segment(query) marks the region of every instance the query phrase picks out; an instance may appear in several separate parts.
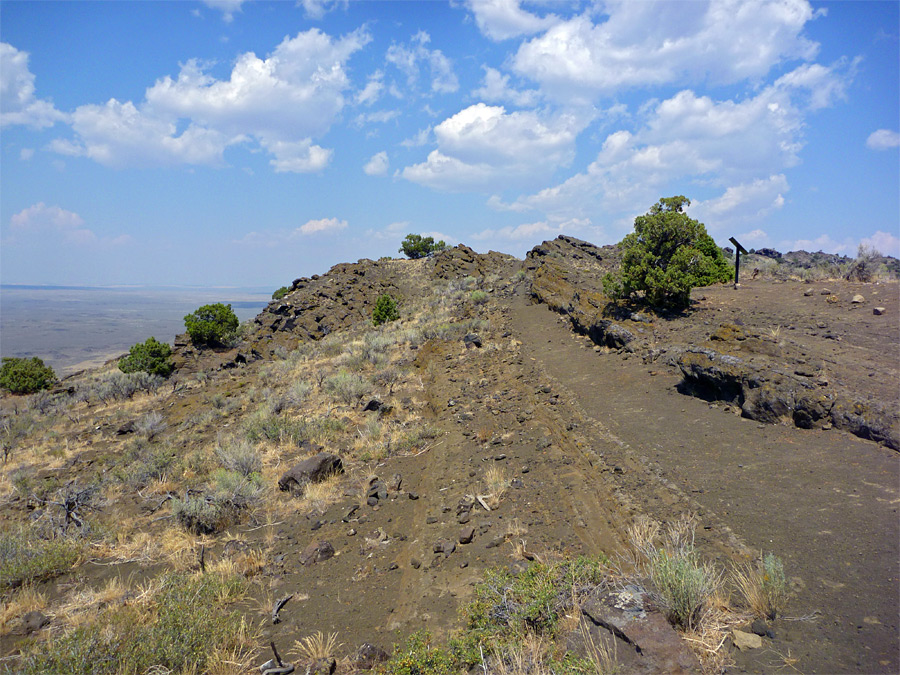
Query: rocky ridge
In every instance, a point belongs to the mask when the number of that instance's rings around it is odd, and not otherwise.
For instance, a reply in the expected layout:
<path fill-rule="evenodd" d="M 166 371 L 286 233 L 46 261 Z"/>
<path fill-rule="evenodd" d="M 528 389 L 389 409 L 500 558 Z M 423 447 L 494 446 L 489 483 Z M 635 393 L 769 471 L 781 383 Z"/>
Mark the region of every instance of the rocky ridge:
<path fill-rule="evenodd" d="M 526 265 L 533 271 L 532 297 L 567 317 L 575 331 L 588 336 L 596 345 L 633 354 L 647 362 L 678 368 L 684 376 L 683 391 L 735 406 L 743 416 L 766 423 L 790 422 L 801 428 L 837 428 L 900 450 L 900 415 L 890 383 L 896 381 L 895 363 L 886 362 L 878 380 L 886 386 L 863 385 L 850 370 L 861 365 L 844 358 L 856 345 L 841 345 L 841 336 L 829 330 L 826 321 L 817 321 L 804 332 L 781 336 L 780 327 L 745 324 L 746 313 L 736 306 L 729 316 L 716 317 L 718 327 L 704 330 L 711 322 L 705 317 L 702 323 L 696 321 L 698 310 L 713 293 L 724 294 L 726 287 L 695 290 L 692 310 L 688 315 L 658 316 L 636 308 L 611 303 L 602 291 L 601 278 L 617 264 L 614 250 L 597 248 L 586 242 L 563 236 L 535 247 L 527 256 Z M 874 314 L 865 312 L 864 296 L 846 290 L 843 301 L 823 287 L 797 289 L 797 297 L 823 299 L 821 314 L 834 322 Z"/>

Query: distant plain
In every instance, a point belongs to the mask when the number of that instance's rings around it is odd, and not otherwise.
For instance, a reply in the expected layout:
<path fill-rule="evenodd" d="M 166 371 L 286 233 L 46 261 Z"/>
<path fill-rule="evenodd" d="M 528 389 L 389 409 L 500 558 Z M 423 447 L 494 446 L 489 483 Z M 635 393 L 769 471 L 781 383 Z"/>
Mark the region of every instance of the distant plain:
<path fill-rule="evenodd" d="M 171 344 L 176 334 L 185 332 L 183 318 L 201 305 L 218 302 L 229 303 L 242 322 L 257 315 L 271 299 L 271 290 L 255 288 L 54 287 L 2 285 L 0 289 L 0 354 L 4 357 L 40 357 L 61 376 L 86 368 L 102 365 L 105 361 L 127 352 L 130 346 L 151 336 Z"/>

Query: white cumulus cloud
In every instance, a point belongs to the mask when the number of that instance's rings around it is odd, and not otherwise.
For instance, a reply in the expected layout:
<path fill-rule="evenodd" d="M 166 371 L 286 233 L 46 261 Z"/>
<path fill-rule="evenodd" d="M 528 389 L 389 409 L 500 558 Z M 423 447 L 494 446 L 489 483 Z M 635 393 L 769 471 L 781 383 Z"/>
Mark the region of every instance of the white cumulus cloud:
<path fill-rule="evenodd" d="M 694 201 L 689 208 L 690 215 L 706 224 L 711 233 L 748 221 L 757 221 L 774 211 L 782 208 L 785 202 L 784 194 L 790 189 L 785 174 L 777 174 L 764 179 L 760 179 L 727 188 L 721 196 L 704 201 Z"/>
<path fill-rule="evenodd" d="M 562 233 L 578 233 L 583 231 L 591 225 L 591 221 L 587 219 L 571 219 L 559 222 L 541 221 L 494 229 L 489 228 L 473 235 L 473 239 L 480 241 L 493 240 L 525 241 L 534 242 L 551 238 Z"/>
<path fill-rule="evenodd" d="M 666 100 L 652 102 L 640 111 L 638 128 L 633 131 L 622 129 L 608 135 L 594 161 L 583 171 L 558 184 L 506 204 L 496 197 L 489 204 L 495 208 L 520 211 L 538 209 L 557 218 L 581 217 L 597 209 L 618 212 L 653 203 L 673 181 L 692 179 L 730 190 L 705 206 L 707 213 L 732 223 L 725 211 L 731 208 L 735 217 L 741 217 L 741 210 L 731 205 L 743 200 L 753 204 L 753 213 L 759 215 L 781 205 L 787 184 L 782 171 L 799 163 L 806 114 L 815 106 L 814 102 L 806 99 L 808 81 L 802 74 L 795 78 L 785 76 L 753 96 L 738 100 L 716 100 L 684 89 Z M 829 82 L 826 73 L 817 72 L 815 82 Z M 829 70 L 833 79 L 841 79 L 841 74 Z M 805 100 L 799 105 L 795 100 L 798 96 Z"/>
<path fill-rule="evenodd" d="M 30 71 L 28 63 L 29 57 L 28 53 L 19 50 L 7 43 L 0 43 L 0 126 L 15 125 L 24 125 L 36 128 L 50 127 L 57 122 L 65 120 L 65 115 L 56 109 L 50 101 L 36 98 L 35 93 L 35 76 Z"/>
<path fill-rule="evenodd" d="M 439 148 L 431 152 L 425 162 L 407 167 L 401 172 L 404 178 L 434 188 L 446 190 L 472 189 L 477 191 L 494 190 L 513 185 L 520 185 L 548 175 L 559 166 L 566 165 L 573 159 L 575 138 L 589 120 L 565 114 L 547 118 L 534 111 L 507 112 L 504 107 L 478 103 L 463 110 L 442 122 L 433 129 Z"/>
<path fill-rule="evenodd" d="M 46 205 L 43 201 L 19 211 L 10 218 L 11 232 L 10 237 L 3 243 L 14 244 L 21 238 L 33 237 L 57 239 L 66 244 L 82 246 L 99 244 L 104 245 L 117 245 L 129 242 L 131 238 L 124 234 L 115 238 L 99 237 L 91 230 L 84 227 L 84 219 L 78 214 L 55 205 Z"/>
<path fill-rule="evenodd" d="M 861 239 L 860 243 L 876 250 L 885 255 L 890 255 L 896 257 L 900 257 L 900 238 L 893 234 L 881 231 L 876 231 L 872 236 Z"/>
<path fill-rule="evenodd" d="M 303 6 L 305 14 L 309 19 L 320 20 L 329 12 L 340 7 L 346 8 L 349 4 L 349 0 L 300 0 L 300 4 Z"/>
<path fill-rule="evenodd" d="M 370 76 L 366 85 L 362 90 L 357 93 L 355 98 L 357 104 L 367 105 L 371 105 L 377 101 L 384 89 L 383 76 L 383 72 L 379 70 L 374 73 Z"/>
<path fill-rule="evenodd" d="M 265 60 L 248 51 L 238 57 L 228 79 L 215 79 L 195 59 L 183 64 L 177 78 L 166 76 L 147 89 L 145 101 L 139 104 L 112 99 L 104 105 L 82 105 L 71 116 L 75 139 L 56 139 L 50 147 L 63 154 L 84 155 L 111 167 L 183 164 L 223 165 L 223 152 L 228 146 L 240 143 L 256 143 L 272 155 L 271 164 L 277 172 L 317 172 L 327 165 L 333 152 L 313 142 L 328 130 L 345 104 L 343 93 L 350 85 L 345 66 L 349 58 L 368 43 L 371 37 L 362 29 L 335 39 L 315 28 L 284 39 Z"/>
<path fill-rule="evenodd" d="M 884 129 L 879 129 L 869 135 L 866 142 L 866 146 L 871 149 L 878 150 L 886 150 L 900 146 L 900 132 Z"/>
<path fill-rule="evenodd" d="M 540 83 L 545 92 L 564 99 L 582 99 L 624 88 L 706 81 L 724 84 L 763 77 L 777 64 L 786 59 L 812 59 L 819 46 L 802 35 L 803 27 L 817 15 L 806 0 L 730 0 L 710 2 L 630 2 L 626 0 L 614 0 L 604 4 L 605 21 L 595 24 L 588 13 L 554 24 L 545 33 L 522 44 L 512 61 L 515 71 Z"/>
<path fill-rule="evenodd" d="M 482 86 L 472 92 L 475 97 L 490 103 L 500 103 L 507 102 L 519 107 L 530 107 L 535 105 L 539 98 L 539 92 L 535 90 L 516 90 L 509 85 L 510 76 L 488 66 L 484 66 L 485 75 Z"/>
<path fill-rule="evenodd" d="M 232 22 L 234 13 L 241 11 L 241 6 L 247 0 L 203 0 L 204 4 L 211 8 L 222 12 L 224 21 L 228 23 Z"/>
<path fill-rule="evenodd" d="M 467 0 L 466 4 L 475 16 L 476 24 L 482 33 L 493 40 L 498 41 L 521 36 L 534 34 L 545 30 L 559 20 L 552 14 L 542 18 L 521 8 L 519 0 Z"/>
<path fill-rule="evenodd" d="M 76 132 L 77 140 L 55 139 L 49 147 L 58 153 L 73 156 L 85 156 L 107 166 L 119 168 L 129 166 L 163 166 L 181 164 L 222 165 L 224 150 L 231 141 L 219 131 L 191 124 L 178 136 L 175 120 L 161 118 L 147 114 L 129 101 L 124 103 L 112 99 L 104 105 L 86 105 L 78 107 L 71 116 L 72 129 Z"/>
<path fill-rule="evenodd" d="M 328 218 L 324 219 L 310 220 L 296 230 L 294 234 L 308 235 L 326 232 L 337 232 L 346 229 L 348 225 L 347 220 L 340 220 L 336 218 Z"/>
<path fill-rule="evenodd" d="M 381 176 L 386 174 L 389 167 L 389 160 L 386 151 L 382 151 L 372 156 L 368 162 L 364 166 L 363 170 L 368 175 L 377 176 Z"/>

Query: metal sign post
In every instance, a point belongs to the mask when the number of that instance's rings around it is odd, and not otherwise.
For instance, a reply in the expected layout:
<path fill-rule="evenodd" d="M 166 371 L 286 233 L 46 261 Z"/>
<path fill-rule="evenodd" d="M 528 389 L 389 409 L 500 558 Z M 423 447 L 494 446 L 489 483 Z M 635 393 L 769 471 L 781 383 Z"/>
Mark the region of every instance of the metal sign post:
<path fill-rule="evenodd" d="M 739 281 L 740 259 L 741 254 L 748 254 L 748 252 L 734 237 L 730 237 L 729 241 L 735 245 L 735 270 L 734 285 L 736 289 L 740 285 Z"/>

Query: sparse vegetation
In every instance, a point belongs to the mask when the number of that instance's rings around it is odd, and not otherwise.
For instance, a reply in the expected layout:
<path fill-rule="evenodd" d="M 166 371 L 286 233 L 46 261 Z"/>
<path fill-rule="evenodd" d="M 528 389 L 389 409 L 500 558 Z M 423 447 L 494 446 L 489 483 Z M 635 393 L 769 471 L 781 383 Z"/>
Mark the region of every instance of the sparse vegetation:
<path fill-rule="evenodd" d="M 379 671 L 382 675 L 444 674 L 477 668 L 492 673 L 555 673 L 575 675 L 579 673 L 613 673 L 615 665 L 606 659 L 609 670 L 596 670 L 601 661 L 596 653 L 592 658 L 580 658 L 555 647 L 568 614 L 577 608 L 581 598 L 603 582 L 605 566 L 601 561 L 583 558 L 552 563 L 534 563 L 518 576 L 505 569 L 490 569 L 476 587 L 473 600 L 462 610 L 463 626 L 450 640 L 446 647 L 436 646 L 427 633 L 418 633 L 412 636 Z M 528 670 L 517 669 L 527 664 Z"/>
<path fill-rule="evenodd" d="M 182 673 L 211 672 L 226 659 L 240 663 L 251 654 L 254 636 L 236 611 L 223 611 L 221 606 L 239 599 L 247 588 L 241 577 L 215 574 L 198 575 L 169 574 L 147 589 L 136 603 L 117 604 L 102 611 L 94 618 L 47 644 L 37 645 L 28 651 L 18 671 L 24 675 L 118 675 L 124 673 L 177 672 Z"/>
<path fill-rule="evenodd" d="M 759 561 L 736 567 L 734 571 L 734 579 L 737 587 L 750 610 L 758 617 L 764 619 L 774 619 L 783 611 L 787 596 L 787 584 L 782 561 L 772 553 L 766 553 Z"/>
<path fill-rule="evenodd" d="M 349 293 L 328 280 L 311 292 L 335 291 L 337 312 L 347 311 L 338 329 L 323 311 L 320 332 L 284 327 L 246 336 L 260 355 L 233 369 L 227 355 L 188 349 L 186 367 L 169 380 L 143 369 L 124 373 L 111 366 L 68 379 L 66 387 L 25 398 L 4 397 L 0 423 L 0 445 L 5 463 L 0 479 L 1 527 L 28 521 L 24 535 L 14 527 L 0 534 L 0 628 L 23 657 L 2 662 L 11 672 L 236 675 L 266 660 L 269 635 L 282 648 L 317 627 L 295 622 L 309 596 L 298 594 L 284 613 L 284 625 L 255 638 L 244 620 L 256 624 L 289 589 L 272 581 L 296 568 L 298 552 L 319 537 L 334 544 L 336 560 L 304 568 L 310 597 L 334 596 L 334 614 L 311 613 L 324 629 L 294 643 L 291 653 L 305 659 L 336 658 L 345 669 L 362 630 L 345 614 L 365 605 L 368 625 L 385 618 L 370 594 L 373 582 L 388 595 L 423 562 L 438 589 L 448 573 L 482 578 L 460 592 L 463 625 L 455 632 L 441 603 L 432 615 L 439 640 L 415 634 L 376 674 L 485 672 L 497 675 L 607 675 L 624 672 L 581 608 L 626 584 L 652 599 L 647 607 L 663 607 L 712 674 L 727 656 L 726 635 L 739 619 L 746 628 L 750 611 L 763 619 L 783 618 L 787 586 L 781 561 L 770 553 L 733 574 L 741 610 L 729 610 L 721 574 L 703 558 L 687 520 L 665 529 L 650 523 L 634 537 L 631 558 L 614 568 L 605 557 L 567 559 L 583 542 L 564 539 L 565 527 L 592 527 L 600 514 L 582 500 L 585 525 L 557 519 L 550 530 L 544 523 L 565 504 L 549 505 L 559 494 L 555 473 L 590 476 L 594 458 L 566 405 L 536 379 L 519 336 L 507 321 L 512 266 L 499 275 L 466 265 L 456 277 L 406 285 L 360 275 Z M 346 471 L 288 493 L 277 490 L 280 475 L 321 448 L 340 454 Z M 385 321 L 374 328 L 366 311 L 375 288 L 396 287 L 404 300 L 402 321 Z M 433 538 L 404 529 L 411 513 L 448 523 L 455 551 L 432 554 Z M 26 637 L 11 632 L 32 606 L 53 618 L 50 627 Z M 799 334 L 770 323 L 753 334 L 758 341 L 788 343 Z M 431 265 L 394 261 L 383 266 L 425 275 Z M 472 526 L 474 546 L 456 539 L 454 505 L 466 531 Z M 375 509 L 370 500 L 375 476 L 388 491 Z M 483 339 L 482 349 L 467 348 L 462 339 L 471 332 Z M 310 297 L 300 288 L 288 301 L 298 306 Z M 499 563 L 504 567 L 484 574 L 481 566 Z M 143 586 L 128 587 L 131 570 Z M 519 269 L 515 281 L 537 277 Z M 351 561 L 351 574 L 332 574 Z M 379 402 L 364 411 L 370 396 Z"/>
<path fill-rule="evenodd" d="M 370 391 L 371 385 L 369 381 L 361 375 L 343 369 L 334 375 L 327 378 L 324 382 L 324 387 L 325 391 L 347 405 L 355 405 Z"/>
<path fill-rule="evenodd" d="M 273 292 L 272 297 L 273 300 L 280 300 L 290 292 L 290 288 L 286 286 L 282 286 Z"/>
<path fill-rule="evenodd" d="M 31 526 L 13 531 L 0 532 L 0 592 L 32 582 L 48 579 L 68 571 L 77 561 L 83 549 L 83 543 L 77 538 L 47 534 Z"/>
<path fill-rule="evenodd" d="M 687 631 L 698 627 L 704 611 L 722 585 L 722 574 L 710 564 L 702 561 L 694 543 L 694 522 L 692 518 L 684 517 L 670 524 L 659 541 L 660 533 L 658 525 L 642 519 L 629 531 L 631 543 L 636 556 L 634 560 L 635 566 L 646 574 L 659 596 L 661 604 L 667 609 L 671 622 Z"/>
<path fill-rule="evenodd" d="M 202 306 L 190 314 L 184 317 L 185 327 L 192 341 L 196 345 L 223 346 L 235 335 L 239 326 L 239 320 L 231 308 L 230 304 L 216 303 Z"/>
<path fill-rule="evenodd" d="M 132 373 L 140 371 L 165 378 L 169 376 L 175 368 L 171 360 L 172 351 L 170 345 L 157 341 L 154 337 L 150 337 L 144 342 L 133 345 L 129 351 L 129 355 L 119 360 L 118 367 L 124 373 Z"/>
<path fill-rule="evenodd" d="M 45 365 L 43 361 L 37 357 L 28 358 L 4 357 L 0 366 L 0 388 L 14 394 L 30 394 L 49 388 L 55 384 L 57 380 L 56 376 L 52 368 Z"/>

